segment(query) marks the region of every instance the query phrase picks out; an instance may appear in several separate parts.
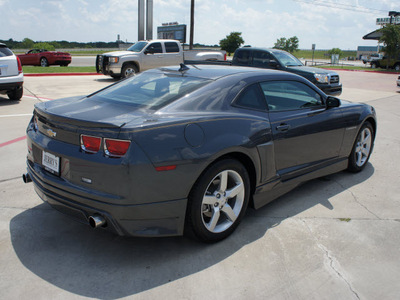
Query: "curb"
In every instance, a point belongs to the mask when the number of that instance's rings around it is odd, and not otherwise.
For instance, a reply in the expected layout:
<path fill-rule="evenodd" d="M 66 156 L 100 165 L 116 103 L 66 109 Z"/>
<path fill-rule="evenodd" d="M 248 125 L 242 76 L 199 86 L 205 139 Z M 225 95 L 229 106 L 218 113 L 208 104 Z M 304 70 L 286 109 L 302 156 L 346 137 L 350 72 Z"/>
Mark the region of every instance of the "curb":
<path fill-rule="evenodd" d="M 24 73 L 24 76 L 29 77 L 33 77 L 50 76 L 79 76 L 96 75 L 102 75 L 104 74 L 96 73 L 27 73 L 29 74 Z"/>

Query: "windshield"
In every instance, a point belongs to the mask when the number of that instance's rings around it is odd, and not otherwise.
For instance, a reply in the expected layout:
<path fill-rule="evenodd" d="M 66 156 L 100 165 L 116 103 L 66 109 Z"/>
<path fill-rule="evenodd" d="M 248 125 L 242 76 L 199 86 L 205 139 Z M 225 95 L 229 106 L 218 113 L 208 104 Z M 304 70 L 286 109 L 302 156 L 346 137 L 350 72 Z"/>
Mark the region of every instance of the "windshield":
<path fill-rule="evenodd" d="M 128 104 L 139 108 L 152 109 L 158 109 L 187 94 L 210 82 L 211 80 L 200 78 L 184 76 L 180 73 L 176 74 L 166 74 L 155 72 L 144 72 L 146 73 L 141 73 L 88 97 L 94 100 L 100 100 L 106 102 L 116 102 L 120 104 Z"/>
<path fill-rule="evenodd" d="M 303 65 L 300 60 L 299 60 L 291 54 L 283 52 L 278 52 L 274 53 L 275 56 L 283 66 L 301 66 Z"/>
<path fill-rule="evenodd" d="M 135 52 L 139 52 L 149 43 L 142 41 L 144 42 L 137 42 L 127 49 L 129 51 Z"/>

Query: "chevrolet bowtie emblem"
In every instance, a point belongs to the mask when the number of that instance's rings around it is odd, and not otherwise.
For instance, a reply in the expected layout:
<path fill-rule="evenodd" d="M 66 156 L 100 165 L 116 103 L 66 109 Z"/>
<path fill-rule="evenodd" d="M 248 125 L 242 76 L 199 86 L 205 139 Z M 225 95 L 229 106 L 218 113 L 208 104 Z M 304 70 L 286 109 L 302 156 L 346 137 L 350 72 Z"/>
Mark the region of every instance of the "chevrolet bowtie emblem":
<path fill-rule="evenodd" d="M 48 136 L 52 137 L 56 137 L 56 132 L 50 129 L 46 129 L 48 130 L 46 131 Z"/>

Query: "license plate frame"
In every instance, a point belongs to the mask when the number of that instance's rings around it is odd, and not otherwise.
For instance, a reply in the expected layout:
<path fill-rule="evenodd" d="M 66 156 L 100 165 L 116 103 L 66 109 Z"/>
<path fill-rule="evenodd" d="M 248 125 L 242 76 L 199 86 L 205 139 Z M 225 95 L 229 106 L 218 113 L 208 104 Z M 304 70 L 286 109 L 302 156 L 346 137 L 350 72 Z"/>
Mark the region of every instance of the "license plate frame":
<path fill-rule="evenodd" d="M 47 171 L 58 176 L 59 176 L 60 172 L 59 173 L 60 167 L 60 157 L 45 151 L 42 151 L 42 164 L 46 171 Z"/>

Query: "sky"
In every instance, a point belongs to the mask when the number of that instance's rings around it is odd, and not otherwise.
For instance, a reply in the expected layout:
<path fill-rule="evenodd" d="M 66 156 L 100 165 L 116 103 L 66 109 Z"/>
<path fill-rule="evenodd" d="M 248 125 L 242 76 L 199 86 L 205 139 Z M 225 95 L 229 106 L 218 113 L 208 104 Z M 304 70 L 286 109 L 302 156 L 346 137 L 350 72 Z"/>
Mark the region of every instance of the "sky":
<path fill-rule="evenodd" d="M 219 44 L 219 41 L 234 31 L 241 32 L 246 45 L 262 47 L 273 47 L 275 42 L 282 37 L 288 38 L 298 36 L 300 49 L 310 49 L 314 43 L 317 49 L 339 48 L 343 50 L 355 50 L 359 46 L 377 45 L 377 41 L 365 41 L 361 37 L 379 28 L 376 24 L 376 18 L 388 17 L 388 11 L 400 11 L 400 0 L 235 0 L 195 0 L 195 13 L 194 42 L 209 45 Z M 82 42 L 116 41 L 118 33 L 123 41 L 135 42 L 138 37 L 138 0 L 0 0 L 0 39 L 7 40 L 11 38 L 18 41 L 29 38 L 35 41 L 45 41 L 62 40 Z M 156 39 L 157 27 L 166 22 L 176 22 L 188 25 L 187 34 L 187 41 L 189 41 L 190 9 L 191 0 L 153 0 L 153 35 Z"/>

